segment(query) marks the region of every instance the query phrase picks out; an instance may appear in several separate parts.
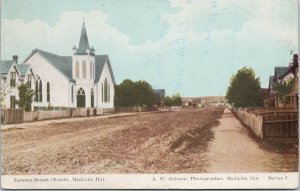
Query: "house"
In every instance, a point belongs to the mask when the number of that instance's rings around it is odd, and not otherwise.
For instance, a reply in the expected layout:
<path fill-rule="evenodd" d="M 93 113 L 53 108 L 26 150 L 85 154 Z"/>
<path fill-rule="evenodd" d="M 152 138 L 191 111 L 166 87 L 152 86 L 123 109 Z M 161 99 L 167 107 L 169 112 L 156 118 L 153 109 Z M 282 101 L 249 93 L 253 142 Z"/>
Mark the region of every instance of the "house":
<path fill-rule="evenodd" d="M 0 102 L 2 107 L 5 108 L 17 108 L 16 100 L 20 99 L 19 98 L 18 91 L 18 86 L 23 83 L 27 83 L 31 88 L 35 79 L 35 76 L 31 66 L 28 64 L 18 64 L 18 56 L 14 55 L 12 60 L 5 60 L 1 61 L 0 66 L 0 81 L 1 91 Z"/>
<path fill-rule="evenodd" d="M 284 105 L 287 107 L 296 108 L 298 108 L 298 104 L 299 100 L 298 95 L 298 54 L 294 54 L 293 57 L 292 62 L 290 63 L 287 71 L 279 77 L 280 82 L 278 83 L 283 83 L 291 81 L 292 85 L 292 89 L 291 90 L 288 94 L 284 95 L 285 101 Z"/>
<path fill-rule="evenodd" d="M 26 80 L 27 72 L 30 67 L 34 73 L 34 81 L 31 81 L 32 85 L 32 89 L 36 92 L 32 106 L 36 109 L 40 109 L 48 107 L 64 107 L 73 108 L 77 107 L 84 108 L 94 107 L 101 108 L 114 108 L 114 93 L 115 95 L 114 85 L 116 84 L 111 65 L 108 55 L 96 55 L 95 50 L 89 43 L 85 24 L 83 21 L 78 48 L 73 46 L 73 56 L 63 56 L 35 48 L 22 64 L 18 64 L 18 67 L 11 67 L 16 77 L 12 76 L 14 78 L 22 79 Z M 10 96 L 16 95 L 16 92 L 13 88 Z M 27 76 L 28 80 L 30 80 L 29 76 Z"/>
<path fill-rule="evenodd" d="M 293 58 L 288 67 L 275 67 L 274 71 L 274 75 L 270 76 L 269 80 L 268 93 L 268 97 L 264 99 L 264 107 L 287 107 L 298 108 L 298 54 L 293 54 Z M 291 92 L 284 96 L 284 101 L 280 100 L 278 96 L 276 91 L 273 89 L 275 84 L 280 83 L 284 83 L 289 81 L 293 79 L 292 84 L 293 82 L 293 87 Z"/>

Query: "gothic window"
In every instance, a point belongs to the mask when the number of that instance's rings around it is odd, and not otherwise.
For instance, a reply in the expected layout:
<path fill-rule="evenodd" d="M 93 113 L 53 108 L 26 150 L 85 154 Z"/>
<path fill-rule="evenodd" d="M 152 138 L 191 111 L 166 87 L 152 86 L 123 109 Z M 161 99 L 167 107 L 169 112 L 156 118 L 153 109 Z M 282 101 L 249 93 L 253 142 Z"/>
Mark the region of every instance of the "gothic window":
<path fill-rule="evenodd" d="M 87 68 L 86 63 L 87 62 L 83 61 L 82 66 L 82 78 L 85 79 L 87 78 Z"/>
<path fill-rule="evenodd" d="M 27 76 L 27 82 L 29 89 L 31 89 L 32 81 L 32 76 L 33 75 L 29 74 Z"/>
<path fill-rule="evenodd" d="M 42 82 L 40 79 L 39 84 L 39 92 L 38 90 L 39 98 L 39 102 L 42 102 Z"/>
<path fill-rule="evenodd" d="M 92 62 L 90 62 L 90 77 L 92 80 L 93 76 L 93 71 L 92 68 L 93 70 L 92 63 Z"/>
<path fill-rule="evenodd" d="M 50 102 L 50 84 L 51 83 L 47 82 L 47 102 Z"/>
<path fill-rule="evenodd" d="M 74 97 L 73 88 L 73 84 L 71 87 L 71 101 L 73 104 L 73 98 L 74 100 L 73 95 Z"/>
<path fill-rule="evenodd" d="M 110 102 L 110 85 L 108 85 L 108 93 L 107 91 L 108 95 L 108 102 Z"/>
<path fill-rule="evenodd" d="M 104 86 L 104 102 L 107 102 L 108 100 L 108 95 L 107 97 L 108 90 L 107 92 L 108 88 L 107 80 L 105 77 Z"/>
<path fill-rule="evenodd" d="M 11 72 L 10 75 L 10 85 L 11 87 L 15 87 L 16 85 L 16 72 Z"/>
<path fill-rule="evenodd" d="M 38 91 L 38 81 L 36 81 L 35 84 L 35 100 L 37 103 L 39 98 Z"/>
<path fill-rule="evenodd" d="M 76 78 L 79 78 L 79 62 L 77 60 L 76 65 Z"/>
<path fill-rule="evenodd" d="M 94 107 L 94 91 L 92 87 L 91 92 L 91 107 Z"/>
<path fill-rule="evenodd" d="M 85 91 L 81 88 L 80 88 L 77 93 L 79 95 L 85 95 Z"/>
<path fill-rule="evenodd" d="M 77 107 L 81 108 L 79 107 L 85 107 L 86 103 L 85 105 L 85 91 L 81 88 L 80 88 L 77 93 Z"/>
<path fill-rule="evenodd" d="M 102 97 L 102 102 L 104 102 L 104 91 L 103 82 L 102 84 L 102 95 L 101 93 Z"/>
<path fill-rule="evenodd" d="M 95 63 L 93 61 L 93 78 L 95 78 Z"/>

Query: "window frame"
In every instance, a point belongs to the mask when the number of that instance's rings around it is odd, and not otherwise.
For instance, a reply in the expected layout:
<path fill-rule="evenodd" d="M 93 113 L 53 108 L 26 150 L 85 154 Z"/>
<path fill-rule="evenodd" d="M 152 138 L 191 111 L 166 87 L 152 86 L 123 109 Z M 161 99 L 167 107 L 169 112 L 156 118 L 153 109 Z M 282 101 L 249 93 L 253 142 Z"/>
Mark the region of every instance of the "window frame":
<path fill-rule="evenodd" d="M 16 87 L 16 72 L 10 72 L 10 87 Z"/>
<path fill-rule="evenodd" d="M 47 102 L 50 102 L 50 97 L 51 99 L 50 94 L 50 84 L 51 83 L 47 82 L 47 88 L 46 86 L 47 94 Z"/>

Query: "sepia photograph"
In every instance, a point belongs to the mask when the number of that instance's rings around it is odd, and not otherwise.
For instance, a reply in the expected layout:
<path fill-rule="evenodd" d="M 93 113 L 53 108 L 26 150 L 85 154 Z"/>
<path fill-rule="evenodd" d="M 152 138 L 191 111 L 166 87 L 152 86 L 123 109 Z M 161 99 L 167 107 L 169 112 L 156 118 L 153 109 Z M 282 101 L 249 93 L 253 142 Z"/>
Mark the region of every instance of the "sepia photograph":
<path fill-rule="evenodd" d="M 298 125 L 298 60 L 299 41 L 298 18 L 299 1 L 294 0 L 83 0 L 1 0 L 1 50 L 0 79 L 1 135 L 1 188 L 6 189 L 164 189 L 223 189 L 259 188 L 292 189 L 298 187 L 299 136 Z"/>

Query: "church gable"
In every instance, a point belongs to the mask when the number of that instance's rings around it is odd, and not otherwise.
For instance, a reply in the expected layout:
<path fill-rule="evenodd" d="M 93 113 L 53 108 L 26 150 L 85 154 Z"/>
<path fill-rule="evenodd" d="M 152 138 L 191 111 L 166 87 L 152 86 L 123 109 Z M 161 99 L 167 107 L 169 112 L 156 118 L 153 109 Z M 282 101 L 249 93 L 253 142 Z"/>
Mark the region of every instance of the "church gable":
<path fill-rule="evenodd" d="M 110 64 L 108 55 L 97 55 L 96 58 L 96 75 L 95 82 L 99 82 L 101 75 L 103 71 L 103 69 L 105 65 L 105 63 L 107 63 L 113 83 L 116 84 L 115 81 L 114 76 L 112 70 L 111 64 Z"/>
<path fill-rule="evenodd" d="M 72 57 L 70 56 L 61 56 L 48 52 L 38 49 L 34 49 L 36 50 L 33 50 L 32 54 L 27 57 L 24 62 L 27 62 L 33 55 L 37 53 L 39 55 L 43 58 L 56 69 L 65 76 L 68 80 L 72 80 Z"/>

